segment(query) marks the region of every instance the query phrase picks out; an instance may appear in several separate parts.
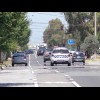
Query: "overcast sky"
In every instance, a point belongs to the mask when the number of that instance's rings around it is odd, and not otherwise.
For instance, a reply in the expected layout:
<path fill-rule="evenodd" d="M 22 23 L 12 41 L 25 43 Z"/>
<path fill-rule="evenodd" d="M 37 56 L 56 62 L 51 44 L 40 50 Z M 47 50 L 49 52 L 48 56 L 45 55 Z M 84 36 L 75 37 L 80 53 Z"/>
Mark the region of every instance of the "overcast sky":
<path fill-rule="evenodd" d="M 32 32 L 30 38 L 30 42 L 28 43 L 33 45 L 36 44 L 44 42 L 43 41 L 43 33 L 47 26 L 48 26 L 48 22 L 53 19 L 59 18 L 65 26 L 66 28 L 67 26 L 67 22 L 65 20 L 64 15 L 59 12 L 28 12 L 28 14 L 27 15 L 29 20 L 31 20 L 31 21 L 30 25 L 31 23 L 30 27 Z"/>

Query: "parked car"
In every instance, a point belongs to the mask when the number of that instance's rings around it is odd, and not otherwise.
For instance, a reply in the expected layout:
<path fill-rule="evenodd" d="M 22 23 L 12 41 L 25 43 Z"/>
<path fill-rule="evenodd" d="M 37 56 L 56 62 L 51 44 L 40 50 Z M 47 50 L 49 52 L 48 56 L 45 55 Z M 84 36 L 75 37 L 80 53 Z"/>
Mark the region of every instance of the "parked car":
<path fill-rule="evenodd" d="M 44 60 L 44 64 L 46 61 L 50 61 L 50 57 L 52 50 L 53 49 L 46 49 L 43 56 Z"/>
<path fill-rule="evenodd" d="M 37 52 L 38 57 L 39 55 L 43 55 L 46 49 L 45 47 L 39 47 L 38 51 Z"/>
<path fill-rule="evenodd" d="M 52 66 L 54 66 L 54 64 L 68 64 L 68 66 L 71 66 L 71 59 L 70 54 L 68 49 L 64 47 L 57 47 L 59 48 L 54 48 L 52 52 L 50 57 L 51 65 Z"/>
<path fill-rule="evenodd" d="M 85 64 L 85 54 L 82 52 L 75 52 L 72 57 L 72 64 L 74 64 L 74 62 L 83 62 L 84 66 Z"/>
<path fill-rule="evenodd" d="M 28 65 L 27 54 L 26 56 L 25 52 L 17 52 L 13 54 L 12 59 L 12 66 L 14 66 L 14 64 L 25 64 L 26 67 Z"/>

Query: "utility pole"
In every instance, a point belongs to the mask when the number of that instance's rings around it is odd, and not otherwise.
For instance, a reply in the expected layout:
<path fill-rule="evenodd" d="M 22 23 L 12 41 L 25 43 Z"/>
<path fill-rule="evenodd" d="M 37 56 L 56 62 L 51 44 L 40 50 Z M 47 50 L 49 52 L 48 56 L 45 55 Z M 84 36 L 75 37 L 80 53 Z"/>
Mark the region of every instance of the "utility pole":
<path fill-rule="evenodd" d="M 95 38 L 97 34 L 97 23 L 96 12 L 94 12 L 94 16 L 95 24 Z M 96 57 L 96 50 L 95 52 L 95 59 Z"/>
<path fill-rule="evenodd" d="M 97 20 L 96 16 L 96 12 L 94 13 L 95 17 L 95 37 L 97 32 L 97 28 L 96 25 L 97 23 L 96 18 Z"/>

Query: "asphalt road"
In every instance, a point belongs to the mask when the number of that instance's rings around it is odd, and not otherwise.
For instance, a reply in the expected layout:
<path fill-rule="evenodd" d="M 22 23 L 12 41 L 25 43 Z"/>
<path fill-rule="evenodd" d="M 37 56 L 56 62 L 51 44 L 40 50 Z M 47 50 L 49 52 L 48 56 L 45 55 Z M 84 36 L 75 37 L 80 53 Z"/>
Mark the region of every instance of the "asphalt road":
<path fill-rule="evenodd" d="M 67 66 L 67 64 L 61 64 L 53 66 L 50 66 L 50 62 L 48 61 L 46 62 L 46 66 L 44 66 L 43 60 L 43 56 L 37 56 L 35 55 L 34 59 L 37 60 L 33 63 L 30 64 L 34 67 L 34 63 L 36 64 L 37 61 L 37 67 L 39 67 L 44 68 L 42 67 L 49 69 L 52 73 L 52 71 L 56 71 L 58 73 L 63 75 L 63 76 L 68 78 L 70 80 L 66 80 L 66 81 L 74 83 L 72 82 L 75 82 L 74 86 L 76 83 L 76 87 L 100 87 L 100 66 L 98 65 L 87 65 L 89 64 L 84 65 L 81 63 L 76 63 L 70 67 L 71 66 Z M 31 60 L 33 59 L 31 56 Z"/>
<path fill-rule="evenodd" d="M 43 60 L 43 56 L 37 56 L 34 52 L 34 54 L 29 55 L 29 63 L 27 67 L 24 65 L 16 65 L 13 67 L 8 67 L 4 70 L 0 71 L 0 87 L 99 87 L 100 85 L 100 66 L 98 65 L 87 65 L 89 64 L 84 65 L 81 63 L 75 63 L 75 65 L 69 66 L 66 64 L 59 64 L 54 66 L 50 66 L 50 61 L 48 61 L 44 64 L 47 64 L 44 66 Z"/>

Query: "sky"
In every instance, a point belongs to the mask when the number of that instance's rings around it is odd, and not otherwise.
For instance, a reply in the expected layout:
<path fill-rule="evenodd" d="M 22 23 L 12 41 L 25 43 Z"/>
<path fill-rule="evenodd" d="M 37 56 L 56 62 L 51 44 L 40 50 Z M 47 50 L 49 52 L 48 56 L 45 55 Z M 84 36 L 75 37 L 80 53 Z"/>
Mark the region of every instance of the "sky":
<path fill-rule="evenodd" d="M 29 26 L 31 30 L 31 34 L 29 44 L 31 45 L 35 45 L 41 43 L 43 43 L 43 33 L 48 25 L 48 22 L 53 19 L 59 18 L 66 28 L 68 24 L 67 23 L 65 19 L 63 14 L 60 12 L 28 12 L 27 17 L 29 21 L 30 19 L 30 26 Z"/>

